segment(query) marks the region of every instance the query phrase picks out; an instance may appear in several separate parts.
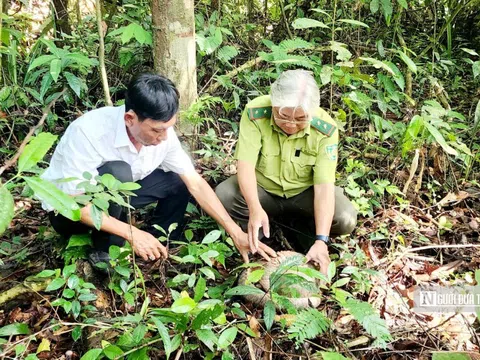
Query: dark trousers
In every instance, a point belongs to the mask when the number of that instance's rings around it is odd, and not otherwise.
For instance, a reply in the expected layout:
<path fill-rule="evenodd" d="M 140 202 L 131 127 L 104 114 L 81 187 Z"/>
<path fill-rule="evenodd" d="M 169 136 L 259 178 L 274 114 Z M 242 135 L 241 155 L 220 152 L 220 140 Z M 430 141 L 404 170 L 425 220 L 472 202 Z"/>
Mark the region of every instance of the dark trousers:
<path fill-rule="evenodd" d="M 268 215 L 271 220 L 276 222 L 283 227 L 287 237 L 295 237 L 294 245 L 299 245 L 298 248 L 302 250 L 307 250 L 314 242 L 315 231 L 314 208 L 314 189 L 312 187 L 297 195 L 288 199 L 271 194 L 257 184 L 258 197 L 262 207 Z M 222 203 L 231 216 L 237 221 L 244 231 L 248 229 L 249 210 L 246 202 L 240 190 L 237 177 L 235 174 L 217 186 L 216 193 Z M 330 235 L 335 236 L 349 234 L 353 231 L 357 221 L 357 212 L 353 205 L 344 194 L 343 189 L 339 187 L 335 187 L 335 210 L 331 228 Z M 258 236 L 263 237 L 262 228 Z"/>
<path fill-rule="evenodd" d="M 145 230 L 157 237 L 163 234 L 159 231 L 152 226 L 156 224 L 166 231 L 172 223 L 177 223 L 179 227 L 170 234 L 170 239 L 179 239 L 184 227 L 184 216 L 190 196 L 188 190 L 178 174 L 157 169 L 137 183 L 142 187 L 134 192 L 137 196 L 130 197 L 130 204 L 137 209 L 152 203 L 157 202 L 150 224 Z M 86 233 L 92 228 L 80 222 L 73 221 L 61 215 L 56 215 L 51 211 L 49 215 L 52 226 L 57 232 L 66 237 L 76 234 Z M 132 182 L 133 178 L 130 165 L 122 161 L 111 161 L 98 168 L 99 175 L 110 173 L 121 182 Z M 123 246 L 125 240 L 121 237 L 93 229 L 92 234 L 92 241 L 95 249 L 107 252 L 111 245 Z M 110 203 L 109 210 L 109 215 L 123 222 L 127 222 L 127 209 L 115 203 Z"/>

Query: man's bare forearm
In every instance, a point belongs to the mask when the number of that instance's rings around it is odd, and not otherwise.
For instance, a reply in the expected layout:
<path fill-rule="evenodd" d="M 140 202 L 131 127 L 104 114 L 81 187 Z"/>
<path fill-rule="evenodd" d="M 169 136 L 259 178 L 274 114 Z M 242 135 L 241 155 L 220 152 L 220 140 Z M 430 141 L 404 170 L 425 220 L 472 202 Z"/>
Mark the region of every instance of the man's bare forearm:
<path fill-rule="evenodd" d="M 316 233 L 318 235 L 329 235 L 333 219 L 335 208 L 335 189 L 334 184 L 322 184 L 318 185 L 314 185 L 314 213 Z"/>
<path fill-rule="evenodd" d="M 262 208 L 258 196 L 257 185 L 255 170 L 255 166 L 245 161 L 239 160 L 237 166 L 237 175 L 239 187 L 242 194 L 245 200 L 250 211 L 255 209 Z"/>
<path fill-rule="evenodd" d="M 122 237 L 130 242 L 131 237 L 130 234 L 131 230 L 130 225 L 115 218 L 102 213 L 102 225 L 100 230 L 108 233 Z M 91 227 L 94 227 L 94 223 L 90 213 L 92 204 L 88 204 L 88 205 L 81 209 L 81 222 Z"/>

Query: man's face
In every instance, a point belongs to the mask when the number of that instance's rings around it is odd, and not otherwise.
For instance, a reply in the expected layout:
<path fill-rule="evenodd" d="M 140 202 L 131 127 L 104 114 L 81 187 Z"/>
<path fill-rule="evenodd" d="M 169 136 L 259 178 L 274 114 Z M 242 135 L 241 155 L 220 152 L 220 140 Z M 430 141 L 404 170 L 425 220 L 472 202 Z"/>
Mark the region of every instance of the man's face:
<path fill-rule="evenodd" d="M 145 146 L 154 146 L 158 145 L 168 137 L 167 132 L 168 128 L 174 126 L 177 120 L 176 114 L 168 122 L 156 121 L 148 118 L 143 121 L 139 121 L 138 117 L 132 109 L 125 114 L 125 121 L 129 135 L 135 142 Z"/>
<path fill-rule="evenodd" d="M 310 120 L 307 113 L 300 107 L 295 108 L 291 107 L 273 107 L 273 115 L 275 124 L 284 132 L 288 135 L 292 135 L 297 133 L 309 126 Z"/>

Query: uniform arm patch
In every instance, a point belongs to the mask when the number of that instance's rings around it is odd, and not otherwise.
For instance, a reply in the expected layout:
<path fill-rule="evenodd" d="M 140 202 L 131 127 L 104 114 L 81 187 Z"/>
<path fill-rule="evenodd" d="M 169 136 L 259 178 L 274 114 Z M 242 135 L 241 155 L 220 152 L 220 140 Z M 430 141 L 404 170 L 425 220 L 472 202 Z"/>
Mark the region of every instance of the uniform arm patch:
<path fill-rule="evenodd" d="M 337 127 L 317 117 L 313 117 L 313 118 L 310 124 L 316 129 L 323 134 L 329 137 L 335 132 L 336 128 Z"/>
<path fill-rule="evenodd" d="M 254 108 L 249 108 L 248 111 L 248 115 L 250 120 L 255 120 L 265 118 L 270 118 L 272 113 L 272 107 L 258 107 Z"/>

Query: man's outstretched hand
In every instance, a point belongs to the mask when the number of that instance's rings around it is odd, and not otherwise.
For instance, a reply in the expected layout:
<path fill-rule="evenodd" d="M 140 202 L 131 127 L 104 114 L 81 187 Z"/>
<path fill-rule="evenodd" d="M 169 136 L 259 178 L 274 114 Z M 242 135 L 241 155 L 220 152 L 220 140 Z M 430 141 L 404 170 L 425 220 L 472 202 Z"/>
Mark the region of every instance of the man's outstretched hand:
<path fill-rule="evenodd" d="M 249 216 L 248 229 L 248 239 L 250 247 L 252 253 L 260 252 L 260 243 L 258 236 L 261 227 L 264 235 L 268 238 L 270 235 L 269 223 L 269 219 L 267 214 L 264 210 L 260 207 L 250 212 Z"/>
<path fill-rule="evenodd" d="M 158 259 L 162 257 L 166 259 L 168 255 L 167 249 L 161 244 L 159 240 L 149 233 L 134 227 L 131 227 L 131 234 L 128 234 L 127 240 L 128 240 L 136 254 L 146 261 L 149 260 L 153 261 Z"/>
<path fill-rule="evenodd" d="M 243 232 L 244 231 L 240 231 L 234 236 L 231 237 L 237 249 L 241 255 L 245 263 L 249 263 L 248 252 L 252 252 L 249 240 L 247 233 Z M 258 241 L 257 251 L 262 257 L 268 261 L 269 261 L 272 256 L 273 258 L 277 257 L 276 252 L 268 246 L 263 243 Z"/>
<path fill-rule="evenodd" d="M 329 267 L 330 261 L 329 254 L 327 245 L 322 241 L 316 241 L 312 246 L 306 255 L 307 263 L 309 262 L 319 267 L 321 272 L 327 276 L 328 265 Z"/>

